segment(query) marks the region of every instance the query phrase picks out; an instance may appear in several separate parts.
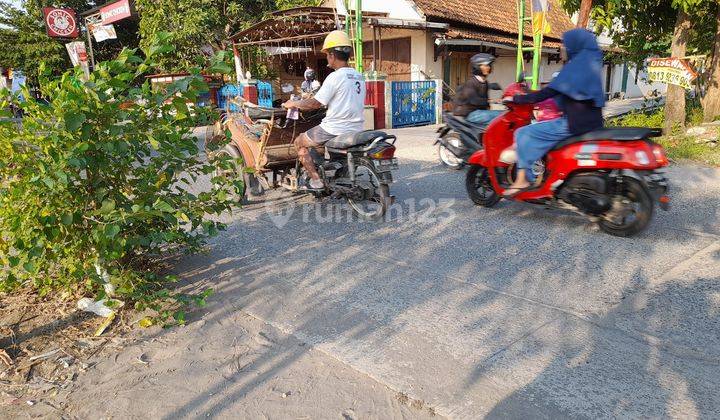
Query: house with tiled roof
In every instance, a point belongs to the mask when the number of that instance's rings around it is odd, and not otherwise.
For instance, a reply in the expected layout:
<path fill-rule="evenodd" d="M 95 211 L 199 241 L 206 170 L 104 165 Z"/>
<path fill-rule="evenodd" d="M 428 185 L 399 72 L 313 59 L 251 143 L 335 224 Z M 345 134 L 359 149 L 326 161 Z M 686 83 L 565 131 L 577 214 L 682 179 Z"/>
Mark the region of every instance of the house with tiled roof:
<path fill-rule="evenodd" d="M 367 77 L 367 105 L 372 108 L 374 127 L 394 127 L 435 123 L 439 121 L 456 88 L 471 77 L 470 58 L 481 51 L 497 56 L 491 80 L 504 87 L 514 82 L 517 74 L 518 17 L 515 0 L 363 0 L 362 39 L 363 70 Z M 282 86 L 300 84 L 305 68 L 317 69 L 318 79 L 322 82 L 330 72 L 325 55 L 320 50 L 323 37 L 340 25 L 348 13 L 340 0 L 326 0 L 318 7 L 304 7 L 278 11 L 267 19 L 232 36 L 238 79 L 244 79 L 243 64 L 260 59 L 276 71 L 277 77 L 263 83 L 268 103 L 285 101 L 289 96 Z M 553 73 L 561 69 L 560 51 L 562 33 L 575 27 L 570 17 L 558 6 L 560 0 L 549 0 L 550 9 L 546 18 L 551 28 L 543 43 L 539 71 L 539 82 L 550 82 Z M 629 81 L 628 72 L 608 63 L 605 67 L 606 90 L 612 94 L 617 87 L 626 88 L 620 79 Z M 525 24 L 523 46 L 532 46 L 530 23 Z M 531 67 L 531 52 L 526 52 L 524 63 L 527 74 Z M 258 47 L 265 50 L 265 56 L 257 56 Z M 501 92 L 493 91 L 490 97 L 499 98 Z M 528 12 L 530 0 L 525 0 Z"/>
<path fill-rule="evenodd" d="M 515 0 L 363 0 L 363 11 L 381 13 L 389 19 L 401 20 L 405 23 L 389 29 L 379 18 L 377 27 L 365 32 L 364 59 L 366 70 L 373 69 L 386 75 L 389 80 L 413 80 L 442 79 L 451 89 L 461 84 L 470 76 L 469 57 L 479 52 L 489 52 L 498 57 L 493 78 L 504 86 L 514 81 L 516 69 L 516 50 L 518 39 L 518 19 Z M 550 0 L 550 10 L 547 17 L 551 30 L 545 38 L 540 74 L 540 81 L 548 81 L 552 74 L 560 68 L 560 49 L 562 33 L 574 27 L 570 18 L 559 6 L 558 0 Z M 335 0 L 326 0 L 322 6 L 334 7 L 339 3 Z M 532 45 L 531 36 L 526 36 L 525 45 Z M 528 53 L 526 64 L 529 72 L 531 57 Z M 528 22 L 525 34 L 532 33 Z M 526 0 L 526 9 L 530 11 L 530 0 Z"/>

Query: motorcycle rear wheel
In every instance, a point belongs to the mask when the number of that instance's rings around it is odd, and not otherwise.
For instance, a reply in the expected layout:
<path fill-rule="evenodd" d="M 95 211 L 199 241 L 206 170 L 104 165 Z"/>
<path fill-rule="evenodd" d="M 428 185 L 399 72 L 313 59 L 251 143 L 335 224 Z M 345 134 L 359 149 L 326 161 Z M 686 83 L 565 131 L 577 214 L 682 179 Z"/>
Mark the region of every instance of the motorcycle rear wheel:
<path fill-rule="evenodd" d="M 613 197 L 613 211 L 620 213 L 611 217 L 607 215 L 598 221 L 599 227 L 605 232 L 614 236 L 623 237 L 628 237 L 633 236 L 643 231 L 647 226 L 652 218 L 654 210 L 654 204 L 652 199 L 642 184 L 637 180 L 630 178 L 624 178 L 621 187 L 621 192 Z"/>
<path fill-rule="evenodd" d="M 377 173 L 372 162 L 366 159 L 358 159 L 356 162 L 355 174 L 356 182 L 368 182 L 372 187 L 373 197 L 358 199 L 360 198 L 347 197 L 348 202 L 355 213 L 364 220 L 380 220 L 386 213 L 391 203 L 391 199 L 388 185 L 380 182 L 380 178 Z"/>
<path fill-rule="evenodd" d="M 488 169 L 482 166 L 474 165 L 468 169 L 466 176 L 466 188 L 470 198 L 475 204 L 486 207 L 494 207 L 502 198 L 494 189 L 490 181 L 489 173 Z"/>

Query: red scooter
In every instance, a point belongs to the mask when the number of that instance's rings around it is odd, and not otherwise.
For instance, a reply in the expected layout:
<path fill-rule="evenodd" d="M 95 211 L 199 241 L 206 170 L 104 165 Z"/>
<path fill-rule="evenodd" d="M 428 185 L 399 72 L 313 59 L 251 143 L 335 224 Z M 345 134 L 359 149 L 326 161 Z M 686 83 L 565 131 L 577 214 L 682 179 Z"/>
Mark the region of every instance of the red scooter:
<path fill-rule="evenodd" d="M 566 139 L 555 146 L 541 161 L 537 161 L 532 169 L 537 178 L 536 187 L 514 196 L 514 200 L 544 205 L 549 207 L 569 209 L 589 216 L 604 231 L 615 236 L 628 237 L 641 232 L 651 220 L 656 201 L 663 210 L 668 210 L 670 202 L 666 178 L 659 170 L 669 164 L 663 148 L 649 139 L 660 134 L 648 128 L 604 128 L 582 135 Z M 471 199 L 478 205 L 492 207 L 500 201 L 506 188 L 511 185 L 517 172 L 516 164 L 511 161 L 514 131 L 532 122 L 533 105 L 519 105 L 506 100 L 508 111 L 491 122 L 483 138 L 483 148 L 475 152 L 468 161 L 469 167 L 466 178 L 466 187 Z M 516 83 L 508 87 L 503 95 L 506 99 L 524 90 L 524 85 Z"/>

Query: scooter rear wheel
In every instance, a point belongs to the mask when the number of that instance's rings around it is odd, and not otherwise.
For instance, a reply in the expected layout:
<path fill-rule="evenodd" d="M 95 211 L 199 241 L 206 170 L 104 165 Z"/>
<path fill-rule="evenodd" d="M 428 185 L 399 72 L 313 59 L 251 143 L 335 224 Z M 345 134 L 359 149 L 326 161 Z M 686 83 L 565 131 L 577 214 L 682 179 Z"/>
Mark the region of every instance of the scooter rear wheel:
<path fill-rule="evenodd" d="M 643 185 L 637 180 L 630 178 L 624 178 L 621 185 L 619 193 L 613 197 L 613 208 L 602 218 L 597 222 L 602 230 L 612 235 L 622 237 L 628 237 L 633 236 L 643 231 L 647 226 L 652 218 L 654 210 L 654 204 L 652 199 Z"/>
<path fill-rule="evenodd" d="M 466 176 L 466 188 L 470 198 L 475 204 L 487 207 L 492 207 L 500 201 L 501 197 L 494 189 L 491 183 L 488 169 L 482 166 L 472 165 L 468 170 Z"/>

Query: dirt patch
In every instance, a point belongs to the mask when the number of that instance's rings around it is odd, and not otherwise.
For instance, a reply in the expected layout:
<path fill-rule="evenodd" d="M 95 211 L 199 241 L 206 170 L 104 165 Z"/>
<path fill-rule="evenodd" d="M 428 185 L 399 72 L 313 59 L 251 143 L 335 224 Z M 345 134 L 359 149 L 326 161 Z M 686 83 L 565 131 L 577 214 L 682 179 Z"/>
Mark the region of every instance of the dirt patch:
<path fill-rule="evenodd" d="M 156 326 L 146 329 L 132 329 L 126 326 L 133 312 L 126 310 L 100 338 L 92 335 L 104 319 L 75 309 L 76 297 L 68 298 L 66 303 L 47 301 L 29 294 L 18 296 L 2 296 L 0 311 L 0 418 L 41 417 L 46 418 L 163 418 L 236 417 L 251 418 L 406 418 L 421 419 L 434 417 L 434 411 L 421 401 L 396 393 L 379 382 L 314 348 L 305 342 L 235 308 L 227 302 L 193 313 L 187 326 L 164 329 Z"/>
<path fill-rule="evenodd" d="M 62 406 L 48 402 L 50 398 L 58 395 L 69 388 L 79 375 L 92 367 L 88 360 L 108 347 L 117 350 L 119 342 L 124 341 L 118 336 L 128 331 L 124 324 L 124 315 L 120 314 L 111 327 L 100 338 L 93 335 L 103 319 L 94 315 L 77 310 L 75 296 L 69 295 L 62 301 L 41 298 L 29 291 L 22 291 L 12 295 L 0 294 L 0 413 L 11 416 L 15 413 L 26 412 L 30 406 L 36 414 L 51 414 L 62 410 Z"/>

